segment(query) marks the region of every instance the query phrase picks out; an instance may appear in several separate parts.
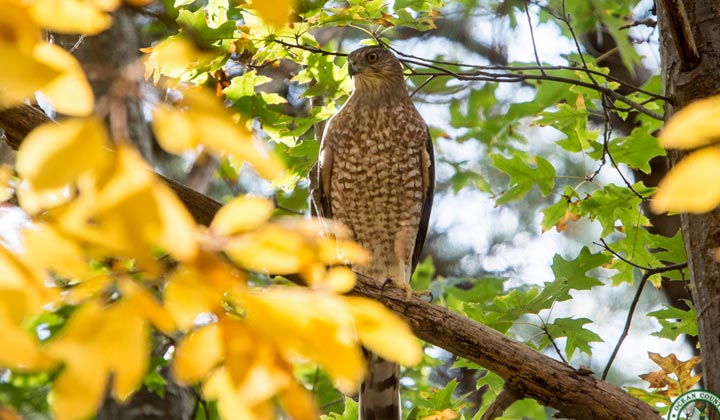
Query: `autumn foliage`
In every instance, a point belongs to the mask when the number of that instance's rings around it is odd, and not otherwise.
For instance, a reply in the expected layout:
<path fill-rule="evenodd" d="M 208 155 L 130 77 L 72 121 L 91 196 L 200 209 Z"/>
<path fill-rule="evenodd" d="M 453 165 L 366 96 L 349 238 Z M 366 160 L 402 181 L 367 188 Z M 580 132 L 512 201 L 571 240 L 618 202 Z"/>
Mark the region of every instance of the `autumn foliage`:
<path fill-rule="evenodd" d="M 318 414 L 311 394 L 295 378 L 293 366 L 317 362 L 342 392 L 354 393 L 365 373 L 362 345 L 385 357 L 408 365 L 420 362 L 420 346 L 406 325 L 377 302 L 341 295 L 352 288 L 356 279 L 346 264 L 363 264 L 368 254 L 349 239 L 346 231 L 330 222 L 293 217 L 274 218 L 271 201 L 244 195 L 230 200 L 217 214 L 209 227 L 197 225 L 178 198 L 154 173 L 126 138 L 111 138 L 101 116 L 96 114 L 90 87 L 76 60 L 61 48 L 42 41 L 41 30 L 93 35 L 107 28 L 118 2 L 1 0 L 0 39 L 0 107 L 16 106 L 40 91 L 65 118 L 39 127 L 28 135 L 17 155 L 16 173 L 4 166 L 0 178 L 4 201 L 16 199 L 27 217 L 18 246 L 0 246 L 0 366 L 19 372 L 46 372 L 52 375 L 51 410 L 57 420 L 85 419 L 95 413 L 107 392 L 122 402 L 140 387 L 149 368 L 152 330 L 175 342 L 171 368 L 176 379 L 185 384 L 199 384 L 203 398 L 216 401 L 223 419 L 272 419 L 278 400 L 286 413 L 296 419 L 316 419 Z M 201 87 L 172 78 L 203 57 L 192 44 L 180 37 L 164 41 L 148 51 L 146 76 L 180 90 L 181 101 L 156 105 L 152 125 L 160 144 L 169 152 L 182 153 L 200 148 L 219 157 L 230 156 L 237 164 L 249 163 L 265 178 L 281 183 L 286 171 L 280 159 L 254 141 L 248 118 L 228 112 L 217 97 Z M 256 1 L 256 8 L 247 12 L 276 25 L 283 25 L 290 9 Z M 261 286 L 255 275 L 280 275 L 298 272 L 308 287 L 280 284 Z M 62 318 L 62 327 L 50 337 L 37 333 L 53 313 Z"/>

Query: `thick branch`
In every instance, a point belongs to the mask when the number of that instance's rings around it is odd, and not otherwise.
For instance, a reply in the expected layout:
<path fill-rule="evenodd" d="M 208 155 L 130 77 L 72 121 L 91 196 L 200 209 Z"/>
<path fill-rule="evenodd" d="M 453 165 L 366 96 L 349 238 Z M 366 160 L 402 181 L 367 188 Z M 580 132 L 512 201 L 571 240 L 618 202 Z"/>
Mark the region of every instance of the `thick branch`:
<path fill-rule="evenodd" d="M 562 417 L 579 419 L 614 420 L 660 419 L 659 415 L 648 405 L 636 399 L 617 387 L 599 379 L 592 374 L 577 370 L 528 347 L 519 342 L 485 326 L 437 305 L 424 301 L 420 296 L 412 296 L 409 303 L 405 303 L 405 291 L 388 287 L 381 292 L 381 285 L 368 278 L 360 278 L 352 294 L 368 297 L 382 302 L 389 308 L 405 318 L 419 338 L 457 355 L 477 363 L 502 377 L 506 382 L 506 386 L 521 398 L 534 398 L 542 404 L 559 410 Z"/>
<path fill-rule="evenodd" d="M 615 420 L 660 419 L 656 412 L 649 406 L 616 387 L 590 374 L 557 361 L 473 320 L 450 311 L 446 308 L 424 301 L 418 296 L 412 296 L 409 302 L 405 302 L 405 291 L 388 287 L 382 292 L 380 284 L 371 279 L 361 277 L 351 294 L 368 297 L 383 302 L 387 307 L 406 319 L 420 339 L 475 362 L 502 377 L 506 382 L 506 387 L 519 398 L 529 397 L 558 410 L 563 417 L 580 419 Z M 0 126 L 6 133 L 8 144 L 15 149 L 19 147 L 24 136 L 36 125 L 48 121 L 41 111 L 27 106 L 0 112 Z M 174 189 L 198 222 L 207 224 L 219 207 L 219 203 L 172 180 L 163 178 Z"/>

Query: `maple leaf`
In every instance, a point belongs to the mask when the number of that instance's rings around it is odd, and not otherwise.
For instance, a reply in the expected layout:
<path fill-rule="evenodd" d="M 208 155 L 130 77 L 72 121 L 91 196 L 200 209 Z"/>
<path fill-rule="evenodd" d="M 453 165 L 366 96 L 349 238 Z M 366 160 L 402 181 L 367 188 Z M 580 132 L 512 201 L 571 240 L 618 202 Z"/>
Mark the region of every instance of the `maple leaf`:
<path fill-rule="evenodd" d="M 695 356 L 686 361 L 680 361 L 673 352 L 664 357 L 657 353 L 648 352 L 650 359 L 661 367 L 661 370 L 640 375 L 638 376 L 649 383 L 649 387 L 658 389 L 661 395 L 665 395 L 669 397 L 676 397 L 689 390 L 701 379 L 702 374 L 693 374 L 693 369 L 699 364 L 701 360 L 699 356 Z"/>

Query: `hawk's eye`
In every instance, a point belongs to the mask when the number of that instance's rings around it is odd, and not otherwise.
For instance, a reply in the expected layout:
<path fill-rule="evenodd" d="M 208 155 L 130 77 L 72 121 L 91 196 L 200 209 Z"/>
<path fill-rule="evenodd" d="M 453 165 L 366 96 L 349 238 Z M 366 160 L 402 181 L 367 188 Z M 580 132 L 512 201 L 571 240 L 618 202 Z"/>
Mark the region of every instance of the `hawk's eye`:
<path fill-rule="evenodd" d="M 379 58 L 378 53 L 374 52 L 368 53 L 366 57 L 368 62 L 372 64 L 376 62 L 377 62 L 378 58 Z"/>

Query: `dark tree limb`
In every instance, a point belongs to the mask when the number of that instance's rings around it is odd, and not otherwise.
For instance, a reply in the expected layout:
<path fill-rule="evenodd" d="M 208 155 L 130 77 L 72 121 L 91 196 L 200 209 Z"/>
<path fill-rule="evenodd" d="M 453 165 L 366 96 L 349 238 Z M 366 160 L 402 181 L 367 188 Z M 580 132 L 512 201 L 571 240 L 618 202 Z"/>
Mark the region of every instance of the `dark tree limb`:
<path fill-rule="evenodd" d="M 506 385 L 490 405 L 483 415 L 480 420 L 493 420 L 502 415 L 507 408 L 520 398 L 511 388 Z"/>
<path fill-rule="evenodd" d="M 532 398 L 544 405 L 557 409 L 563 417 L 579 419 L 616 420 L 661 419 L 652 407 L 631 396 L 623 390 L 588 373 L 553 359 L 475 321 L 437 305 L 424 301 L 420 296 L 411 296 L 410 301 L 406 303 L 404 291 L 392 288 L 381 291 L 382 285 L 369 278 L 359 277 L 357 285 L 350 294 L 371 298 L 383 302 L 387 307 L 406 319 L 418 337 L 425 341 L 476 363 L 497 374 L 505 380 L 508 388 L 519 398 Z M 39 124 L 48 121 L 40 111 L 28 106 L 0 112 L 0 128 L 5 130 L 8 144 L 15 149 L 19 147 L 25 134 L 32 130 L 31 123 Z M 175 191 L 198 222 L 207 224 L 221 205 L 217 202 L 175 181 L 163 178 Z"/>
<path fill-rule="evenodd" d="M 387 307 L 406 319 L 418 337 L 425 341 L 478 364 L 502 377 L 507 385 L 518 398 L 532 398 L 544 405 L 557 409 L 562 417 L 578 419 L 648 420 L 661 419 L 652 407 L 631 396 L 621 389 L 583 370 L 577 370 L 528 347 L 517 341 L 483 325 L 445 308 L 425 301 L 419 296 L 412 295 L 409 302 L 405 302 L 405 291 L 393 288 L 386 288 L 381 292 L 382 285 L 368 278 L 360 277 L 351 294 L 370 298 L 383 302 Z"/>

